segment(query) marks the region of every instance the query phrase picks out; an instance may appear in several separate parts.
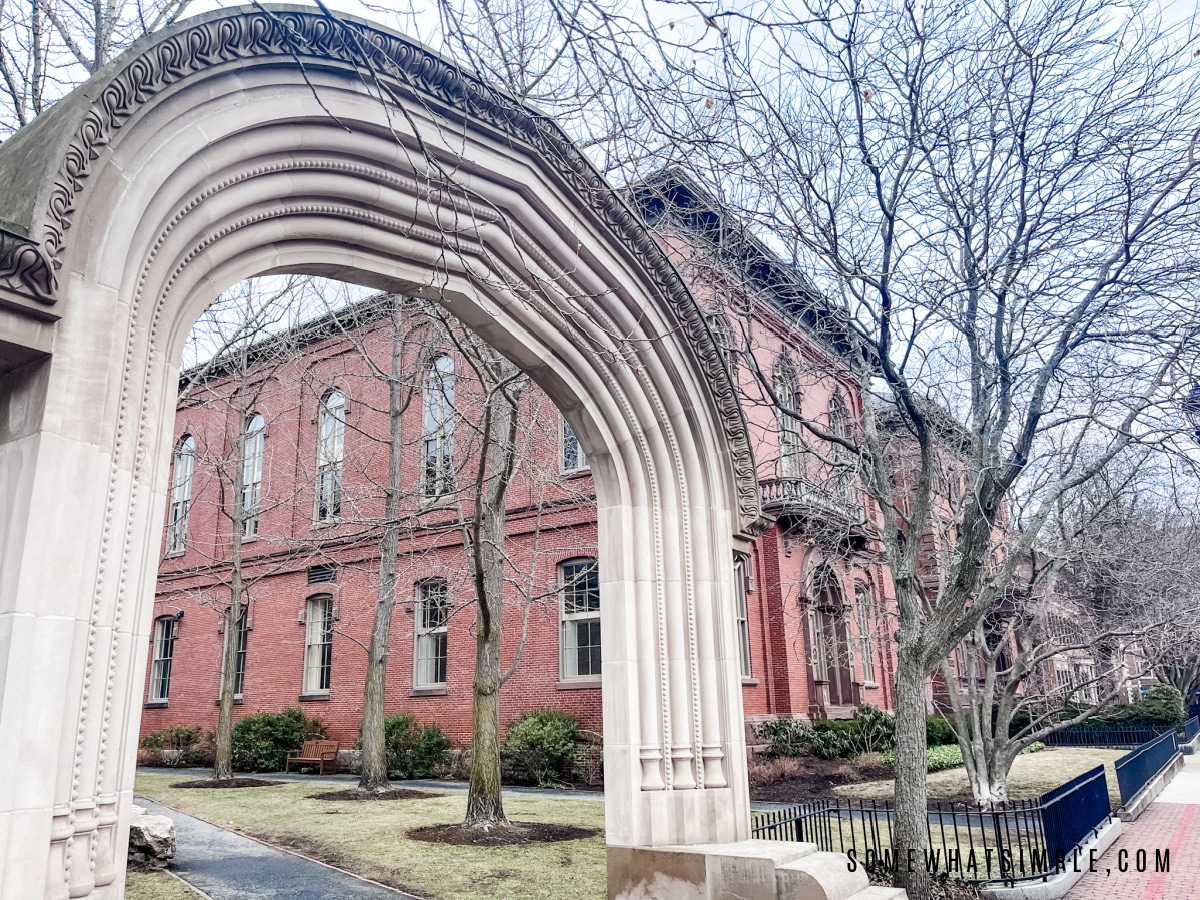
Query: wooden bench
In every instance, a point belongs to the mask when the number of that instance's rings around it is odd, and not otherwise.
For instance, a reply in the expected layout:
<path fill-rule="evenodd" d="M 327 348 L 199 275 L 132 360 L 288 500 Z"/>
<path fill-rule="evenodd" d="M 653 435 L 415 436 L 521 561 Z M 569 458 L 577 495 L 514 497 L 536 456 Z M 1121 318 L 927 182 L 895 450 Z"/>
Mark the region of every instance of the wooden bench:
<path fill-rule="evenodd" d="M 319 767 L 319 773 L 324 776 L 324 767 L 327 762 L 331 764 L 331 771 L 337 773 L 338 742 L 329 740 L 312 740 L 305 741 L 301 750 L 288 752 L 285 765 L 285 772 L 290 772 L 291 764 L 304 765 L 315 765 Z"/>

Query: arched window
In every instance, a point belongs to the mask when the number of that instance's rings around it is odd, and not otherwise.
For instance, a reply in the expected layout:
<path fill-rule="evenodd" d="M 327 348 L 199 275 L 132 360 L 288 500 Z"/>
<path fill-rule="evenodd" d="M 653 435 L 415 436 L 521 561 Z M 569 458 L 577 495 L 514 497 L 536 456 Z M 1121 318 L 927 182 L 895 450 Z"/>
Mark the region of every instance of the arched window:
<path fill-rule="evenodd" d="M 797 421 L 794 416 L 781 407 L 777 412 L 779 443 L 779 467 L 781 478 L 795 478 L 801 475 L 800 457 L 801 447 Z M 795 367 L 787 356 L 781 355 L 776 361 L 774 368 L 774 389 L 779 401 L 793 413 L 800 413 L 800 395 Z"/>
<path fill-rule="evenodd" d="M 247 422 L 244 438 L 242 460 L 242 494 L 241 503 L 243 522 L 243 538 L 254 538 L 258 533 L 265 432 L 265 422 L 261 414 L 253 414 Z"/>
<path fill-rule="evenodd" d="M 189 511 L 195 460 L 195 442 L 193 436 L 185 435 L 178 444 L 174 458 L 170 505 L 168 513 L 167 540 L 167 554 L 181 553 L 185 550 Z"/>
<path fill-rule="evenodd" d="M 453 451 L 455 373 L 453 361 L 447 356 L 439 356 L 427 372 L 424 394 L 424 445 L 423 494 L 427 497 L 437 497 L 452 490 L 453 484 L 452 456 Z"/>
<path fill-rule="evenodd" d="M 304 695 L 326 694 L 330 691 L 334 618 L 332 596 L 325 594 L 309 598 L 306 605 L 306 633 L 304 663 L 303 691 Z"/>
<path fill-rule="evenodd" d="M 752 677 L 752 671 L 748 622 L 747 585 L 747 578 L 746 569 L 749 562 L 748 558 L 739 554 L 735 556 L 734 567 L 735 610 L 738 632 L 741 670 L 742 677 L 747 679 Z"/>
<path fill-rule="evenodd" d="M 419 582 L 416 587 L 416 642 L 414 686 L 418 689 L 443 687 L 447 679 L 449 601 L 446 581 L 441 578 L 430 578 Z"/>
<path fill-rule="evenodd" d="M 598 678 L 601 674 L 601 636 L 600 603 L 597 562 L 593 559 L 577 559 L 561 563 L 559 567 L 560 581 L 562 588 L 561 611 L 561 676 L 563 680 L 586 678 Z"/>
<path fill-rule="evenodd" d="M 834 461 L 834 488 L 837 495 L 847 500 L 853 500 L 854 474 L 847 451 L 841 445 L 835 445 L 832 450 L 832 457 Z M 840 392 L 835 391 L 829 400 L 828 425 L 830 434 L 840 438 L 848 438 L 850 434 L 848 408 Z"/>
<path fill-rule="evenodd" d="M 875 607 L 873 594 L 869 585 L 863 581 L 855 581 L 855 600 L 858 634 L 861 652 L 862 680 L 867 683 L 875 683 L 872 631 L 875 618 Z"/>
<path fill-rule="evenodd" d="M 561 450 L 560 465 L 562 473 L 571 473 L 588 469 L 588 464 L 586 456 L 573 430 L 560 414 L 560 446 Z"/>
<path fill-rule="evenodd" d="M 178 622 L 176 616 L 159 617 L 155 622 L 152 666 L 151 670 L 149 700 L 153 703 L 165 703 L 168 698 L 174 647 Z"/>
<path fill-rule="evenodd" d="M 318 432 L 316 507 L 316 521 L 330 521 L 340 516 L 341 508 L 345 420 L 345 397 L 341 392 L 334 390 L 327 394 L 322 402 L 319 415 Z"/>

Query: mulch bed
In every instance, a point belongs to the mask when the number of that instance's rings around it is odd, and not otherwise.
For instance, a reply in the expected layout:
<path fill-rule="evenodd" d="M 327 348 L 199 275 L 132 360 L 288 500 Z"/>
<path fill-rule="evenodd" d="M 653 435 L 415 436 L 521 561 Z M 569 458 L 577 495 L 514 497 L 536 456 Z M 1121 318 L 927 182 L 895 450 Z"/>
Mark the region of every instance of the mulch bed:
<path fill-rule="evenodd" d="M 892 767 L 886 764 L 870 765 L 853 765 L 844 760 L 821 760 L 810 757 L 802 757 L 798 759 L 799 771 L 781 780 L 770 784 L 751 787 L 751 800 L 784 803 L 799 803 L 822 799 L 832 799 L 839 796 L 832 789 L 837 786 L 892 779 L 895 775 Z"/>
<path fill-rule="evenodd" d="M 431 843 L 485 847 L 513 846 L 574 840 L 592 837 L 598 834 L 599 830 L 572 826 L 526 822 L 514 822 L 507 826 L 495 827 L 489 830 L 457 824 L 453 825 L 428 826 L 409 830 L 407 836 L 413 839 Z"/>
<path fill-rule="evenodd" d="M 172 788 L 244 788 L 281 785 L 287 782 L 252 778 L 237 777 L 230 779 L 216 780 L 211 778 L 182 782 L 171 785 Z"/>
<path fill-rule="evenodd" d="M 306 796 L 310 799 L 328 801 L 381 801 L 426 799 L 443 795 L 412 789 L 394 788 L 384 791 L 373 791 L 354 788 L 316 794 Z"/>

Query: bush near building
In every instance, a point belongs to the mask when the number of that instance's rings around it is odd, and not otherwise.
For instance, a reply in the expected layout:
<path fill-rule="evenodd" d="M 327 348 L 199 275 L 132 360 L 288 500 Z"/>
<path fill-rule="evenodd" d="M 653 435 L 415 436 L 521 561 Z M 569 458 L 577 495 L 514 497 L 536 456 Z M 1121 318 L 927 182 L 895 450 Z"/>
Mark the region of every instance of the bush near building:
<path fill-rule="evenodd" d="M 450 741 L 436 724 L 419 725 L 414 715 L 408 713 L 388 716 L 384 720 L 384 731 L 389 776 L 403 779 L 428 778 L 444 774 L 449 764 Z"/>
<path fill-rule="evenodd" d="M 501 753 L 503 761 L 515 780 L 540 786 L 550 786 L 568 781 L 573 772 L 581 737 L 578 719 L 562 710 L 544 709 L 527 713 L 509 726 Z"/>
<path fill-rule="evenodd" d="M 292 708 L 279 713 L 263 713 L 243 718 L 234 727 L 232 739 L 234 768 L 240 771 L 257 772 L 271 772 L 284 770 L 288 751 L 301 749 L 305 740 L 326 738 L 327 734 L 325 726 L 319 718 L 308 719 L 300 708 Z"/>

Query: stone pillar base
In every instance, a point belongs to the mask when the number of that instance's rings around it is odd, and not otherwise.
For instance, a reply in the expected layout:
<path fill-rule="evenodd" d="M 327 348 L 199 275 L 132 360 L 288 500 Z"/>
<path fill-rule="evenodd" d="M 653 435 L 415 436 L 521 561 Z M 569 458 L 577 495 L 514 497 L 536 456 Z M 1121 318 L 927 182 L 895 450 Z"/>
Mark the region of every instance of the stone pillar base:
<path fill-rule="evenodd" d="M 860 867 L 852 872 L 846 855 L 820 851 L 815 843 L 750 840 L 731 843 L 649 848 L 608 847 L 608 900 L 721 900 L 726 897 L 741 900 L 906 900 L 904 890 L 869 885 L 866 872 Z"/>

